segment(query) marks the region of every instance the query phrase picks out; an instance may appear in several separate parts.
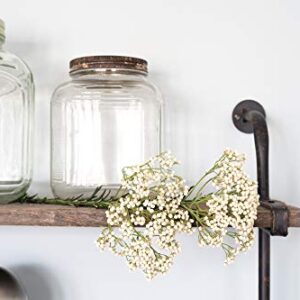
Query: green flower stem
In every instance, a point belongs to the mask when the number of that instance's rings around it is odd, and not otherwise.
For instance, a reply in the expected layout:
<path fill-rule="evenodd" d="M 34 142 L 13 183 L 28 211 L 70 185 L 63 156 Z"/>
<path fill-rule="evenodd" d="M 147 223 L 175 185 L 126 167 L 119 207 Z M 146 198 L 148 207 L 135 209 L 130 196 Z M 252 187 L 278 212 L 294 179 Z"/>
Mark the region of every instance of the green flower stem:
<path fill-rule="evenodd" d="M 189 191 L 186 197 L 187 198 L 192 195 L 192 194 L 200 184 L 206 177 L 207 176 L 210 174 L 210 171 L 209 171 L 203 175 L 196 183 Z"/>
<path fill-rule="evenodd" d="M 201 192 L 204 190 L 207 185 L 215 179 L 215 177 L 211 177 L 211 178 L 207 180 L 197 192 L 195 197 L 199 197 L 201 196 Z"/>
<path fill-rule="evenodd" d="M 220 157 L 220 159 L 216 161 L 212 168 L 207 171 L 196 183 L 190 190 L 187 196 L 187 197 L 191 196 L 194 191 L 198 188 L 201 183 L 207 176 L 211 174 L 218 168 L 219 168 L 219 162 L 221 162 L 224 158 L 225 157 L 224 155 Z"/>
<path fill-rule="evenodd" d="M 198 227 L 199 225 L 203 225 L 203 221 L 202 220 L 198 214 L 194 212 L 195 211 L 189 208 L 189 207 L 183 204 L 182 205 L 189 213 L 192 217 L 197 223 Z"/>

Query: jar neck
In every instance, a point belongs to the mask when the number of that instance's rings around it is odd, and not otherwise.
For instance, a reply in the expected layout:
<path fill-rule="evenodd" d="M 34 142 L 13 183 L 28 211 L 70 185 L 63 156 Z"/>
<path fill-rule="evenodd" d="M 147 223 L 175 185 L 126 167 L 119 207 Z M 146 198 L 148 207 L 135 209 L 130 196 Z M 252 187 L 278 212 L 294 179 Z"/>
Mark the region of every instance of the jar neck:
<path fill-rule="evenodd" d="M 147 75 L 147 73 L 133 70 L 119 69 L 81 69 L 83 70 L 78 70 L 74 72 L 70 72 L 69 74 L 72 79 L 87 78 L 95 78 L 99 79 L 103 78 L 103 79 L 108 77 L 115 78 L 123 77 L 127 76 L 131 78 L 133 77 L 140 78 L 145 78 Z"/>

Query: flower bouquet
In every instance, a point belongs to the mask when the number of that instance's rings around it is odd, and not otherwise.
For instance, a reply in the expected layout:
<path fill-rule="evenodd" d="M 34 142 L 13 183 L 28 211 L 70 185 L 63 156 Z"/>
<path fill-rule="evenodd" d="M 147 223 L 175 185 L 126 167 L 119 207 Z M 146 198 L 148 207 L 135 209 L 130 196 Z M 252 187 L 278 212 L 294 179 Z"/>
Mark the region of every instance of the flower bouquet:
<path fill-rule="evenodd" d="M 169 152 L 165 152 L 139 165 L 124 168 L 122 185 L 116 196 L 108 202 L 106 215 L 108 226 L 104 228 L 96 242 L 100 249 L 110 249 L 114 254 L 125 257 L 130 268 L 134 270 L 139 269 L 150 279 L 169 270 L 181 248 L 177 237 L 178 233 L 190 234 L 196 231 L 199 245 L 204 246 L 220 247 L 225 251 L 225 264 L 232 262 L 239 253 L 248 250 L 252 245 L 254 238 L 254 224 L 257 214 L 257 208 L 259 204 L 259 196 L 257 192 L 257 183 L 249 178 L 243 170 L 245 156 L 228 149 L 200 179 L 194 186 L 188 187 L 185 183 L 184 179 L 176 174 L 173 169 L 178 162 Z M 213 190 L 209 190 L 209 185 Z"/>

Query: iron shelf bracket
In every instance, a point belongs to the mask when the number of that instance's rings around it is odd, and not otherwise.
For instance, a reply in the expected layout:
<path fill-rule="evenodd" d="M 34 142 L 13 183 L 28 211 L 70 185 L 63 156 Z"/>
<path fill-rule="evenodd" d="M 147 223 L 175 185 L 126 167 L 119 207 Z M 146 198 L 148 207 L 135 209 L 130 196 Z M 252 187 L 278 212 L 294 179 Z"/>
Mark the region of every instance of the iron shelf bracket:
<path fill-rule="evenodd" d="M 272 223 L 270 228 L 263 230 L 267 230 L 272 236 L 282 236 L 284 237 L 288 235 L 289 221 L 289 211 L 287 206 L 284 202 L 275 200 L 269 200 L 267 201 L 261 201 L 261 206 L 267 209 L 271 212 L 272 216 Z"/>
<path fill-rule="evenodd" d="M 245 133 L 253 133 L 254 137 L 256 152 L 257 170 L 258 188 L 258 192 L 260 196 L 261 207 L 262 206 L 269 210 L 273 217 L 272 227 L 266 229 L 259 229 L 259 292 L 259 300 L 270 300 L 270 235 L 286 236 L 288 234 L 289 218 L 289 214 L 287 206 L 283 202 L 270 200 L 269 193 L 269 137 L 265 111 L 262 105 L 255 101 L 251 100 L 244 100 L 235 107 L 232 114 L 232 119 L 236 128 Z"/>

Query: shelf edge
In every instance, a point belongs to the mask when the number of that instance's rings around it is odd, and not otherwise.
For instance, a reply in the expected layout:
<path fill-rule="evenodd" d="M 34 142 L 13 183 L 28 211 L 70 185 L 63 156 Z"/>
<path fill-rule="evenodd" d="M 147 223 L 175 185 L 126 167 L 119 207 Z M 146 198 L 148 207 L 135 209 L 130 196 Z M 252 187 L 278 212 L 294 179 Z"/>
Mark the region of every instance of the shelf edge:
<path fill-rule="evenodd" d="M 101 209 L 81 207 L 75 207 L 55 205 L 39 204 L 8 204 L 4 205 L 0 205 L 0 226 L 6 225 L 27 226 L 62 226 L 67 227 L 71 226 L 78 227 L 99 227 L 107 225 L 106 221 L 105 210 Z M 258 217 L 255 223 L 255 227 L 266 228 L 270 228 L 272 221 L 272 213 L 264 207 L 258 207 Z M 290 217 L 289 227 L 300 227 L 300 208 L 288 206 Z"/>

